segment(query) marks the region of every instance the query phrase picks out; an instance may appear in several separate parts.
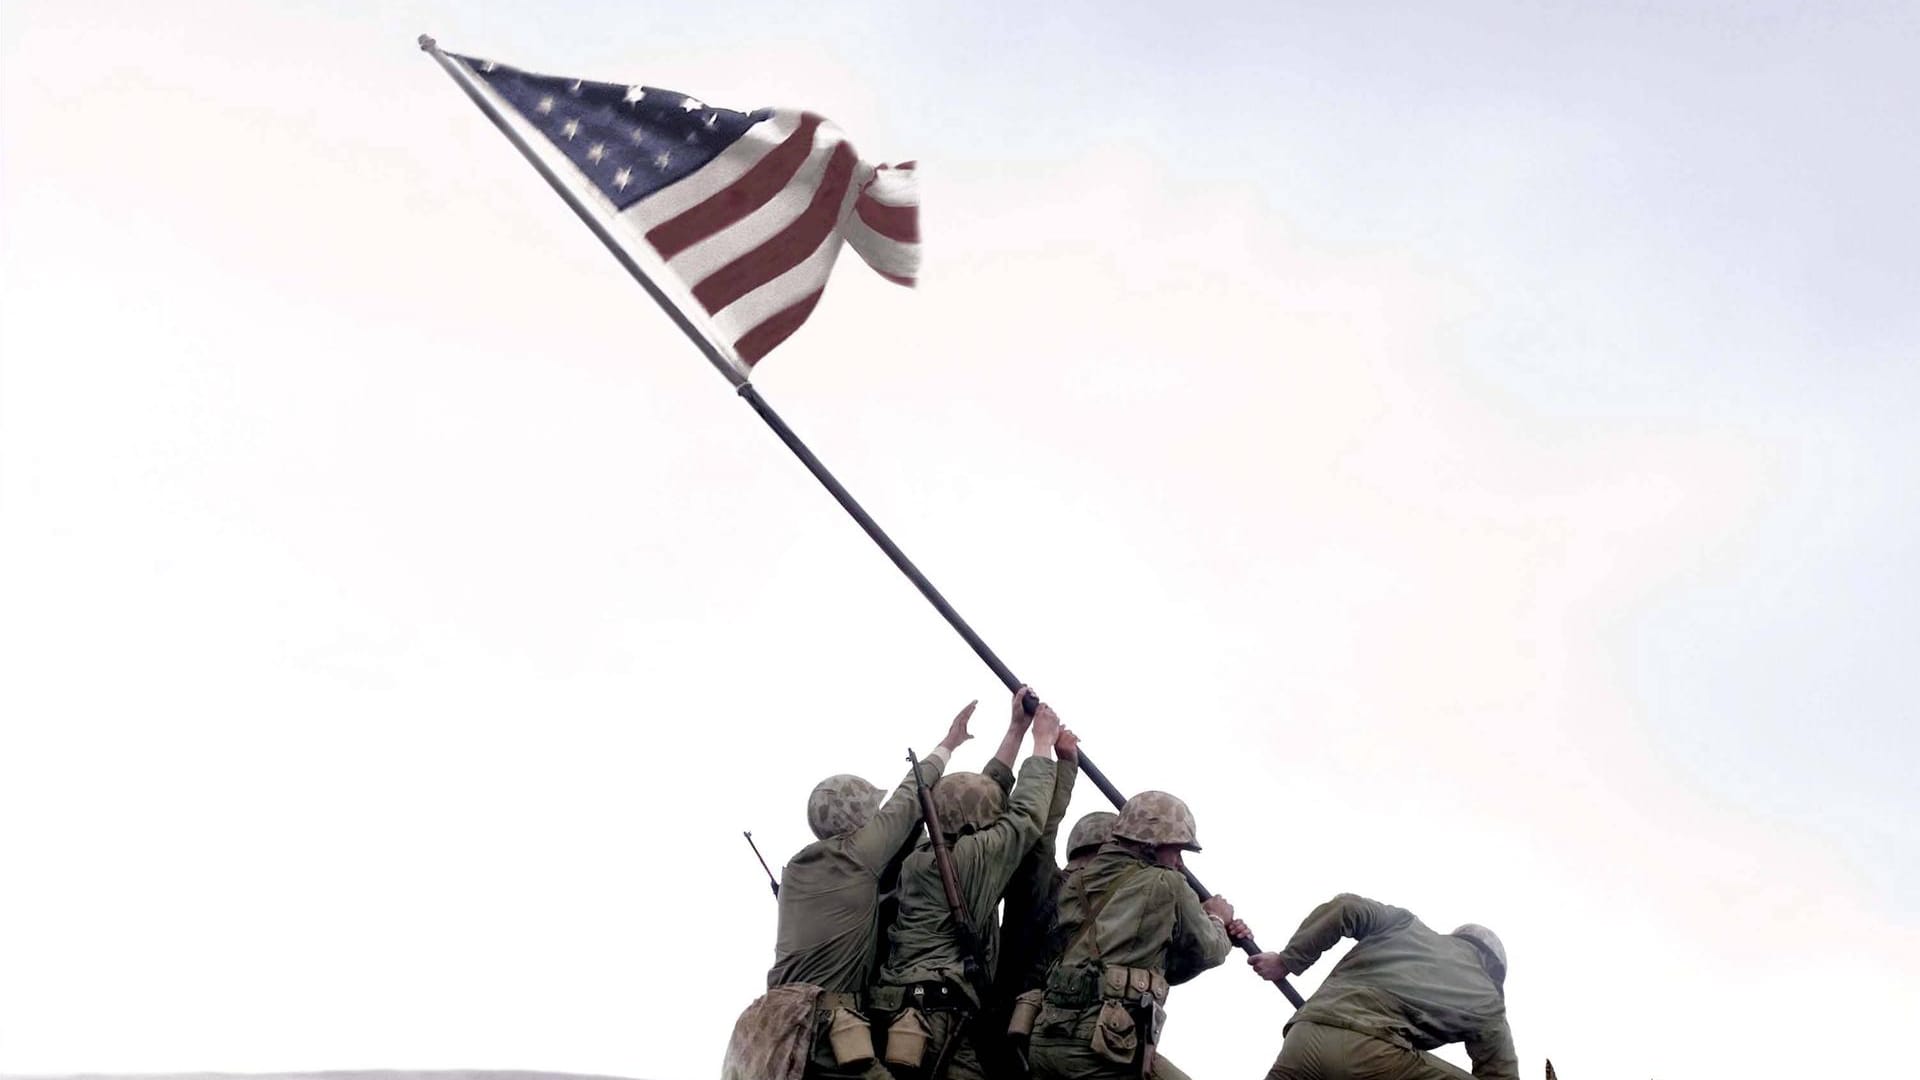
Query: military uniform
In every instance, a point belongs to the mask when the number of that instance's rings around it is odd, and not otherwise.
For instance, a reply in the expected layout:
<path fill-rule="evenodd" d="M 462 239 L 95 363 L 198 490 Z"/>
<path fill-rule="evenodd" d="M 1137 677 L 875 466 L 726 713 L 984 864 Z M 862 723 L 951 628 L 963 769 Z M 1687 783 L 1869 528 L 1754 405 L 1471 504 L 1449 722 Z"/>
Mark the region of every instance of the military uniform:
<path fill-rule="evenodd" d="M 1164 792 L 1147 791 L 1130 798 L 1111 823 L 1111 837 L 1081 869 L 1064 877 L 1058 905 L 1057 932 L 1060 954 L 1048 972 L 1030 1045 L 1031 1066 L 1038 1080 L 1157 1077 L 1185 1080 L 1184 1074 L 1156 1060 L 1168 989 L 1222 963 L 1232 947 L 1223 920 L 1207 912 L 1181 872 L 1154 861 L 1153 851 L 1169 847 L 1200 851 L 1193 816 L 1184 802 Z M 1082 820 L 1075 834 L 1094 835 L 1099 825 Z"/>
<path fill-rule="evenodd" d="M 968 1028 L 983 1004 L 979 988 L 968 983 L 966 965 L 930 845 L 924 842 L 907 859 L 901 871 L 899 913 L 889 932 L 888 954 L 873 996 L 876 1006 L 920 1008 L 930 1034 L 925 1068 L 946 1055 L 945 1078 L 976 1080 L 984 1074 L 976 1041 Z M 973 807 L 964 807 L 951 818 L 940 788 L 935 791 L 957 878 L 971 923 L 984 942 L 989 973 L 998 950 L 996 908 L 1020 864 L 1040 837 L 1055 794 L 1057 763 L 1033 756 L 1024 761 L 1004 813 L 996 814 L 997 788 L 976 774 L 956 774 L 941 787 L 982 793 Z"/>
<path fill-rule="evenodd" d="M 1473 927 L 1446 936 L 1430 929 L 1407 911 L 1347 893 L 1315 908 L 1280 955 L 1290 973 L 1303 972 L 1343 936 L 1358 942 L 1332 970 L 1309 1001 L 1288 1021 L 1282 1050 L 1268 1075 L 1269 1080 L 1400 1078 L 1407 1080 L 1459 1080 L 1465 1073 L 1424 1051 L 1452 1042 L 1465 1042 L 1476 1080 L 1518 1080 L 1518 1064 L 1505 1014 L 1503 989 L 1504 949 L 1491 970 L 1486 950 L 1462 934 Z"/>
<path fill-rule="evenodd" d="M 782 869 L 774 963 L 767 976 L 768 994 L 750 1005 L 736 1023 L 723 1072 L 723 1080 L 791 1080 L 797 1069 L 819 1080 L 884 1080 L 891 1074 L 870 1058 L 838 1065 L 829 1035 L 836 1020 L 844 1027 L 865 1023 L 863 998 L 874 976 L 879 954 L 879 883 L 887 868 L 908 842 L 922 818 L 911 771 L 884 804 L 873 810 L 879 791 L 853 777 L 831 777 L 817 788 L 809 804 L 809 824 L 821 838 L 794 855 Z M 940 778 L 950 754 L 941 746 L 920 761 L 923 781 L 930 784 Z"/>
<path fill-rule="evenodd" d="M 1040 986 L 1057 950 L 1051 947 L 1062 870 L 1056 857 L 1058 831 L 1065 815 L 1079 771 L 1077 760 L 1058 759 L 1053 792 L 1039 838 L 1022 860 L 1005 892 L 1000 945 L 990 986 L 975 1031 L 986 1070 L 991 1074 L 1017 1075 L 1020 1065 L 1015 1046 L 1005 1038 L 1015 996 Z M 982 772 L 1010 794 L 1015 779 L 1012 769 L 996 759 L 989 762 Z"/>
<path fill-rule="evenodd" d="M 1032 1036 L 1030 1056 L 1035 1077 L 1044 1080 L 1084 1080 L 1088 1078 L 1135 1078 L 1142 1074 L 1142 1045 L 1157 1042 L 1155 1027 L 1163 1017 L 1167 989 L 1222 963 L 1232 948 L 1223 923 L 1207 913 L 1179 871 L 1156 864 L 1122 842 L 1110 841 L 1064 885 L 1059 902 L 1059 931 L 1068 943 L 1047 977 L 1043 1004 Z"/>

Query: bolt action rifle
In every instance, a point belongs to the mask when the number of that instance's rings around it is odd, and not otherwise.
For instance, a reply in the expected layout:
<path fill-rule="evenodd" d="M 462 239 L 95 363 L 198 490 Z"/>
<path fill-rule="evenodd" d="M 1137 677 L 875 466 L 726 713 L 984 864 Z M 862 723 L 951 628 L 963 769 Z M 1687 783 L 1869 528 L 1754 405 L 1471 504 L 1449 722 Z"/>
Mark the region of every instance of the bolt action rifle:
<path fill-rule="evenodd" d="M 773 895 L 777 900 L 780 890 L 780 886 L 753 840 L 750 831 L 743 831 L 743 835 L 750 846 L 768 878 Z"/>

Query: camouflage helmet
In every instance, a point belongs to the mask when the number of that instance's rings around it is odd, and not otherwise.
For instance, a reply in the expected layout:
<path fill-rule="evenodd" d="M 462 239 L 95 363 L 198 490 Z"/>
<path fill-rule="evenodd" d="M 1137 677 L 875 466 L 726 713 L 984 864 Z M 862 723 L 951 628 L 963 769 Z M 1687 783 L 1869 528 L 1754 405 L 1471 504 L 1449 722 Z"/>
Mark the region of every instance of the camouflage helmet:
<path fill-rule="evenodd" d="M 935 785 L 932 792 L 939 825 L 944 835 L 954 837 L 989 826 L 1001 814 L 1004 803 L 1004 795 L 999 785 L 982 773 L 962 771 L 945 775 Z"/>
<path fill-rule="evenodd" d="M 1106 811 L 1097 811 L 1086 814 L 1076 822 L 1069 835 L 1067 851 L 1069 859 L 1098 847 L 1106 842 L 1112 833 L 1116 815 Z"/>
<path fill-rule="evenodd" d="M 1112 825 L 1112 836 L 1151 845 L 1177 845 L 1186 850 L 1199 852 L 1194 817 L 1184 801 L 1168 793 L 1157 791 L 1144 791 L 1127 800 Z"/>
<path fill-rule="evenodd" d="M 823 839 L 860 829 L 873 815 L 881 802 L 881 791 L 865 779 L 851 774 L 836 774 L 820 782 L 810 794 L 807 812 L 808 823 L 817 838 Z"/>
<path fill-rule="evenodd" d="M 1469 923 L 1456 928 L 1451 935 L 1468 940 L 1477 947 L 1496 983 L 1503 985 L 1507 967 L 1507 955 L 1502 942 L 1493 931 L 1481 925 Z"/>

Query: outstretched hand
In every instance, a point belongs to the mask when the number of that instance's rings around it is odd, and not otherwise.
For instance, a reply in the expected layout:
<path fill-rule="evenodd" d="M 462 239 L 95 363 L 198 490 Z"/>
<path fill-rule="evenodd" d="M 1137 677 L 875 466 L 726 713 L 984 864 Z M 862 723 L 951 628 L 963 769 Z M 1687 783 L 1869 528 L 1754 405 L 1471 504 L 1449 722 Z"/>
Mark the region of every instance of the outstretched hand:
<path fill-rule="evenodd" d="M 940 744 L 947 749 L 950 753 L 972 737 L 968 729 L 968 722 L 978 703 L 976 699 L 968 703 L 954 718 L 950 724 L 947 734 Z"/>

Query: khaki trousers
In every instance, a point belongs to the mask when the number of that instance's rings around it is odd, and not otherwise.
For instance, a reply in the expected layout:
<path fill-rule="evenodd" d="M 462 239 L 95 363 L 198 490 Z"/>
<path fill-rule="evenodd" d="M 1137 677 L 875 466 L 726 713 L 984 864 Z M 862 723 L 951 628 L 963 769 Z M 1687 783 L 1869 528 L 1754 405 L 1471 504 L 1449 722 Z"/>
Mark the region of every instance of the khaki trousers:
<path fill-rule="evenodd" d="M 1296 1022 L 1287 1033 L 1281 1051 L 1267 1075 L 1268 1080 L 1472 1080 L 1471 1075 L 1430 1054 L 1413 1050 L 1347 1029 L 1308 1022 Z"/>

